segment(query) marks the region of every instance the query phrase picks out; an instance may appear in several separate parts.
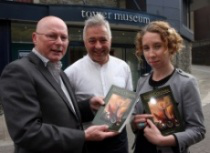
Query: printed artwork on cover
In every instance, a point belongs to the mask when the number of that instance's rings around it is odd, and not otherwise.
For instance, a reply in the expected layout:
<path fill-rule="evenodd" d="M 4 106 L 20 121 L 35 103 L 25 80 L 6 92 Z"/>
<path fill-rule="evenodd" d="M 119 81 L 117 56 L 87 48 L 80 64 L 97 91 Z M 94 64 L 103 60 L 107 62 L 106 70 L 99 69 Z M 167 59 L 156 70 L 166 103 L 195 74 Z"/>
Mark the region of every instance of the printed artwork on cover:
<path fill-rule="evenodd" d="M 170 86 L 166 86 L 166 87 L 159 88 L 151 91 L 149 91 L 140 95 L 141 97 L 142 102 L 145 108 L 146 113 L 149 113 L 153 115 L 153 121 L 154 123 L 164 135 L 168 135 L 168 134 L 176 132 L 181 131 L 184 129 L 183 121 L 181 119 L 179 111 L 177 107 L 178 103 L 175 101 L 172 90 L 171 90 Z"/>
<path fill-rule="evenodd" d="M 108 103 L 104 109 L 103 113 L 101 117 L 104 121 L 109 122 L 113 124 L 115 124 L 115 126 L 119 126 L 125 118 L 123 118 L 123 117 L 128 109 L 130 105 L 131 101 L 131 99 L 122 97 L 122 96 L 116 94 L 112 94 Z"/>

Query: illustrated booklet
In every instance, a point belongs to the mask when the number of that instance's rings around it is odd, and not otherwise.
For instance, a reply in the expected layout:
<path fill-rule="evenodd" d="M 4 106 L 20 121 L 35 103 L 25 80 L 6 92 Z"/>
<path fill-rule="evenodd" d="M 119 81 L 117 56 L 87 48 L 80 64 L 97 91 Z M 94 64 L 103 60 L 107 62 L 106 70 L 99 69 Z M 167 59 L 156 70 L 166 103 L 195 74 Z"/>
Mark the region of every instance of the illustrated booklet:
<path fill-rule="evenodd" d="M 121 132 L 122 130 L 125 126 L 128 121 L 130 116 L 132 113 L 136 100 L 135 101 L 136 95 L 136 93 L 132 91 L 112 85 L 104 100 L 105 102 L 105 106 L 101 106 L 92 122 L 92 124 L 96 125 L 100 125 L 105 124 L 109 126 L 109 130 L 114 131 Z"/>
<path fill-rule="evenodd" d="M 152 114 L 154 116 L 153 119 L 154 124 L 157 126 L 163 135 L 168 135 L 176 132 L 183 131 L 184 128 L 182 119 L 181 119 L 179 111 L 177 107 L 177 104 L 175 100 L 171 89 L 170 86 L 166 86 L 166 87 L 159 88 L 142 94 L 140 95 L 144 108 L 145 106 L 146 113 Z"/>

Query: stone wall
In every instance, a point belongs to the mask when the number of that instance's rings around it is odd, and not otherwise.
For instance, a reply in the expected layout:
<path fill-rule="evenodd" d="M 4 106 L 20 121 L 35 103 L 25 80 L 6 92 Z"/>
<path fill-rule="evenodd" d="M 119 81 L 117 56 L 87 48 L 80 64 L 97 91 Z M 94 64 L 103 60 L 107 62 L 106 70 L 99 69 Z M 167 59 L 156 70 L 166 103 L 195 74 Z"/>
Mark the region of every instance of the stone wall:
<path fill-rule="evenodd" d="M 117 7 L 118 4 L 119 6 L 119 2 L 114 0 L 82 0 L 84 1 L 80 0 L 38 0 L 40 1 L 36 1 L 36 3 L 49 4 L 71 4 L 84 5 L 82 4 L 87 5 L 102 6 Z"/>
<path fill-rule="evenodd" d="M 193 44 L 192 53 L 192 62 L 193 64 L 204 65 L 208 65 L 210 66 L 210 40 L 207 40 L 203 41 L 198 41 Z"/>
<path fill-rule="evenodd" d="M 185 71 L 186 72 L 191 73 L 192 56 L 192 43 L 187 40 L 184 40 L 184 45 L 185 47 L 174 57 L 173 62 L 175 66 L 176 67 L 181 69 Z"/>

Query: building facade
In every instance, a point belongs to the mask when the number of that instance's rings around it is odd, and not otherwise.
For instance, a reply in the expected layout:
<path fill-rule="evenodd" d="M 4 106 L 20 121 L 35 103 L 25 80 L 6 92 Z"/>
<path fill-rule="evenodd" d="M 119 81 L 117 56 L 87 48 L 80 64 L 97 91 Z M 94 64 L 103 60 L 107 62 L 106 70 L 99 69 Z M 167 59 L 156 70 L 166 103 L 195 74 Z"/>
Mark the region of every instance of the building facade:
<path fill-rule="evenodd" d="M 64 68 L 71 64 L 80 58 L 82 58 L 86 53 L 82 39 L 82 32 L 84 24 L 84 20 L 88 17 L 98 12 L 102 13 L 106 18 L 110 22 L 113 36 L 112 50 L 111 54 L 126 61 L 131 68 L 134 86 L 135 88 L 139 76 L 149 70 L 148 65 L 139 62 L 135 56 L 135 47 L 134 43 L 136 34 L 142 27 L 155 20 L 166 20 L 179 32 L 184 39 L 185 45 L 186 47 L 174 58 L 174 65 L 190 73 L 191 61 L 191 42 L 193 41 L 194 35 L 190 28 L 190 23 L 189 0 L 130 0 L 17 0 L 15 1 L 1 1 L 0 5 L 0 73 L 1 73 L 5 65 L 14 60 L 22 57 L 29 53 L 33 46 L 31 36 L 31 34 L 35 29 L 36 22 L 41 18 L 48 15 L 54 15 L 63 19 L 68 25 L 70 36 L 70 43 L 67 54 L 63 60 Z"/>
<path fill-rule="evenodd" d="M 194 22 L 195 39 L 193 43 L 192 54 L 192 63 L 195 64 L 202 65 L 206 65 L 210 66 L 210 58 L 209 60 L 210 54 L 210 28 L 209 30 L 210 24 L 210 16 L 206 14 L 210 14 L 210 4 L 207 4 L 207 5 L 195 11 L 194 12 L 194 16 L 195 24 Z"/>

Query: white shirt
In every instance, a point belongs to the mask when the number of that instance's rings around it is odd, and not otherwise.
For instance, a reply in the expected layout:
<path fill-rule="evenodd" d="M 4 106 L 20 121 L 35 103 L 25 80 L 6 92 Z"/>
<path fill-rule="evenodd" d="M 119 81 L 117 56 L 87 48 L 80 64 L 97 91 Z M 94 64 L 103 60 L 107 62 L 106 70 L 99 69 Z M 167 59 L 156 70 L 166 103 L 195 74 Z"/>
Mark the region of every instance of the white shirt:
<path fill-rule="evenodd" d="M 112 56 L 109 56 L 109 58 L 108 62 L 102 65 L 99 64 L 93 61 L 92 60 L 89 56 L 90 55 L 86 55 L 86 56 L 76 62 L 70 66 L 64 71 L 67 75 L 69 79 L 76 96 L 78 102 L 79 101 L 84 100 L 89 98 L 93 96 L 101 96 L 105 97 L 111 86 L 111 85 L 115 85 L 129 90 L 133 90 L 131 73 L 130 68 L 127 64 L 127 63 L 122 60 Z"/>

